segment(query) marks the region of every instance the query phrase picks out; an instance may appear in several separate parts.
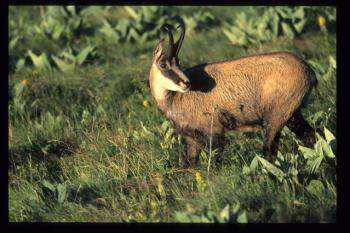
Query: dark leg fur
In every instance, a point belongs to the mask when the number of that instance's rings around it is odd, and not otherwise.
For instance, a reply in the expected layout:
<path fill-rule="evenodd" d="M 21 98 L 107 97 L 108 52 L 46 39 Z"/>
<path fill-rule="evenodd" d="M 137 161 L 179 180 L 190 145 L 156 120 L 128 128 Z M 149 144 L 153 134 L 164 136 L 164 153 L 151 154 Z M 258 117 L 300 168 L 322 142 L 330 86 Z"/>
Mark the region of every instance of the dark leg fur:
<path fill-rule="evenodd" d="M 218 149 L 217 152 L 215 159 L 215 161 L 218 165 L 219 164 L 222 162 L 222 155 L 224 147 L 225 142 L 225 138 L 224 135 L 220 135 L 212 138 L 212 150 Z"/>
<path fill-rule="evenodd" d="M 199 151 L 201 147 L 202 143 L 196 139 L 192 137 L 185 137 L 186 145 L 187 152 L 185 158 L 185 162 L 184 166 L 186 167 L 191 166 L 197 166 L 199 162 Z M 220 163 L 221 161 L 221 154 L 223 150 L 224 142 L 224 137 L 225 136 L 222 135 L 218 136 L 213 136 L 212 139 L 212 150 L 217 149 L 218 149 L 218 153 L 215 158 L 215 162 Z"/>
<path fill-rule="evenodd" d="M 281 133 L 281 129 L 280 129 L 269 128 L 265 129 L 265 137 L 264 154 L 268 156 L 268 160 L 273 164 L 276 159 L 278 150 L 278 146 Z"/>
<path fill-rule="evenodd" d="M 185 137 L 186 145 L 187 152 L 184 161 L 185 162 L 184 166 L 186 167 L 190 166 L 194 166 L 198 165 L 199 159 L 199 155 L 198 155 L 200 147 L 200 143 L 195 139 L 191 137 Z"/>
<path fill-rule="evenodd" d="M 287 123 L 287 127 L 293 132 L 295 133 L 298 138 L 302 140 L 307 147 L 313 147 L 316 141 L 316 137 L 314 129 L 313 129 L 303 117 L 300 112 L 301 111 L 297 111 L 290 119 Z"/>

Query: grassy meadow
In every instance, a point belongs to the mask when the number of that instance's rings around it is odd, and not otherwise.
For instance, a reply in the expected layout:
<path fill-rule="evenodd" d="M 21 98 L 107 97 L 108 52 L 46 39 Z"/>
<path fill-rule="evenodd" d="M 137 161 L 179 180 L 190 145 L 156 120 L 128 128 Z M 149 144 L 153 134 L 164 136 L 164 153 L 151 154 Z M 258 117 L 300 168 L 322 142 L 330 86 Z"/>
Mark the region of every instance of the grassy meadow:
<path fill-rule="evenodd" d="M 9 179 L 8 183 L 9 217 L 10 222 L 240 222 L 335 222 L 337 202 L 336 171 L 336 13 L 333 7 L 244 7 L 240 6 L 196 7 L 86 6 L 82 7 L 38 6 L 9 6 L 9 103 Z M 167 37 L 158 30 L 165 22 L 175 26 L 181 22 L 185 23 L 187 29 L 182 48 L 179 54 L 183 68 L 206 62 L 216 61 L 265 52 L 283 50 L 295 53 L 309 63 L 317 75 L 318 85 L 303 115 L 316 130 L 318 138 L 314 148 L 307 148 L 285 127 L 282 132 L 278 157 L 274 165 L 266 161 L 262 151 L 263 141 L 261 132 L 247 134 L 232 132 L 226 136 L 228 141 L 223 153 L 223 162 L 219 166 L 211 162 L 216 153 L 206 146 L 201 149 L 199 167 L 185 169 L 180 166 L 185 147 L 165 116 L 158 110 L 149 88 L 148 77 L 153 50 L 160 37 Z"/>

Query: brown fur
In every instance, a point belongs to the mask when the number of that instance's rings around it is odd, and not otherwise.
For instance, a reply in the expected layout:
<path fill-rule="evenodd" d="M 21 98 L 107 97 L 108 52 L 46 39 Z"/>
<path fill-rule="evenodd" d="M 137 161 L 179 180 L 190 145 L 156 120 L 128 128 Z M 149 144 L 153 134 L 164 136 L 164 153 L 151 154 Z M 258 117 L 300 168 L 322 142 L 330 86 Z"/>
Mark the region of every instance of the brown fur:
<path fill-rule="evenodd" d="M 150 77 L 151 88 L 159 107 L 173 123 L 179 133 L 185 137 L 187 148 L 187 161 L 191 164 L 196 164 L 198 160 L 198 153 L 202 144 L 201 137 L 207 139 L 212 138 L 214 148 L 222 148 L 224 135 L 226 131 L 235 130 L 246 132 L 255 131 L 261 127 L 264 131 L 266 152 L 270 155 L 269 159 L 273 162 L 277 153 L 280 133 L 283 127 L 289 122 L 288 126 L 298 137 L 311 143 L 314 142 L 314 131 L 301 116 L 299 110 L 316 82 L 315 74 L 307 64 L 294 55 L 288 52 L 274 52 L 214 63 L 201 65 L 188 69 L 183 72 L 191 82 L 191 90 L 185 93 L 166 91 L 162 98 L 155 96 L 153 91 L 155 84 L 153 76 L 157 66 L 152 66 Z"/>

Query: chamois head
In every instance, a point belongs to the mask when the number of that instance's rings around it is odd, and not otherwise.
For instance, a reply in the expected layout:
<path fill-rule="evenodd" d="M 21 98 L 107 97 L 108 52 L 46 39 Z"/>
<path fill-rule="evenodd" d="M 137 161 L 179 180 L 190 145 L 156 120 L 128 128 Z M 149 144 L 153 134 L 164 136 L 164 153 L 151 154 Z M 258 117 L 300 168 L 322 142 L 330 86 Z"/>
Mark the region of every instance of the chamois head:
<path fill-rule="evenodd" d="M 185 35 L 185 29 L 183 25 L 176 27 L 181 29 L 181 33 L 179 38 L 176 43 L 174 43 L 173 36 L 170 28 L 163 26 L 163 29 L 167 32 L 169 39 L 169 44 L 166 52 L 164 53 L 162 49 L 162 45 L 163 39 L 158 43 L 153 53 L 152 65 L 152 69 L 154 73 L 151 76 L 153 82 L 160 88 L 171 91 L 186 92 L 190 89 L 190 82 L 187 76 L 183 73 L 179 67 L 179 61 L 178 54 Z"/>

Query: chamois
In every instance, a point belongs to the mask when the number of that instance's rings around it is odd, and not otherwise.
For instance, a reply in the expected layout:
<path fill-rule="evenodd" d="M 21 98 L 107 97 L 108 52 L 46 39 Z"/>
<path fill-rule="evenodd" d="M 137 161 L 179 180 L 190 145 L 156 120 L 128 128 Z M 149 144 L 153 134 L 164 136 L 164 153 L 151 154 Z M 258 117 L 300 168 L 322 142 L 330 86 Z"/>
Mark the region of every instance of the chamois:
<path fill-rule="evenodd" d="M 185 34 L 185 25 L 178 25 L 181 31 L 178 41 L 174 43 L 172 31 L 168 26 L 162 26 L 168 35 L 169 40 L 167 51 L 163 52 L 162 46 L 163 38 L 154 49 L 149 78 L 150 88 L 160 110 L 164 112 L 175 128 L 185 139 L 187 151 L 186 165 L 197 165 L 199 160 L 198 152 L 203 144 L 203 140 L 211 140 L 213 148 L 223 149 L 225 131 L 236 130 L 243 132 L 253 132 L 262 127 L 264 134 L 264 153 L 268 155 L 268 159 L 273 162 L 276 158 L 281 130 L 285 125 L 301 139 L 306 146 L 312 146 L 315 142 L 315 131 L 305 120 L 301 114 L 300 109 L 306 106 L 308 98 L 313 88 L 318 83 L 314 72 L 303 60 L 288 52 L 274 52 L 243 57 L 229 60 L 198 65 L 183 71 L 180 69 L 178 56 Z"/>

